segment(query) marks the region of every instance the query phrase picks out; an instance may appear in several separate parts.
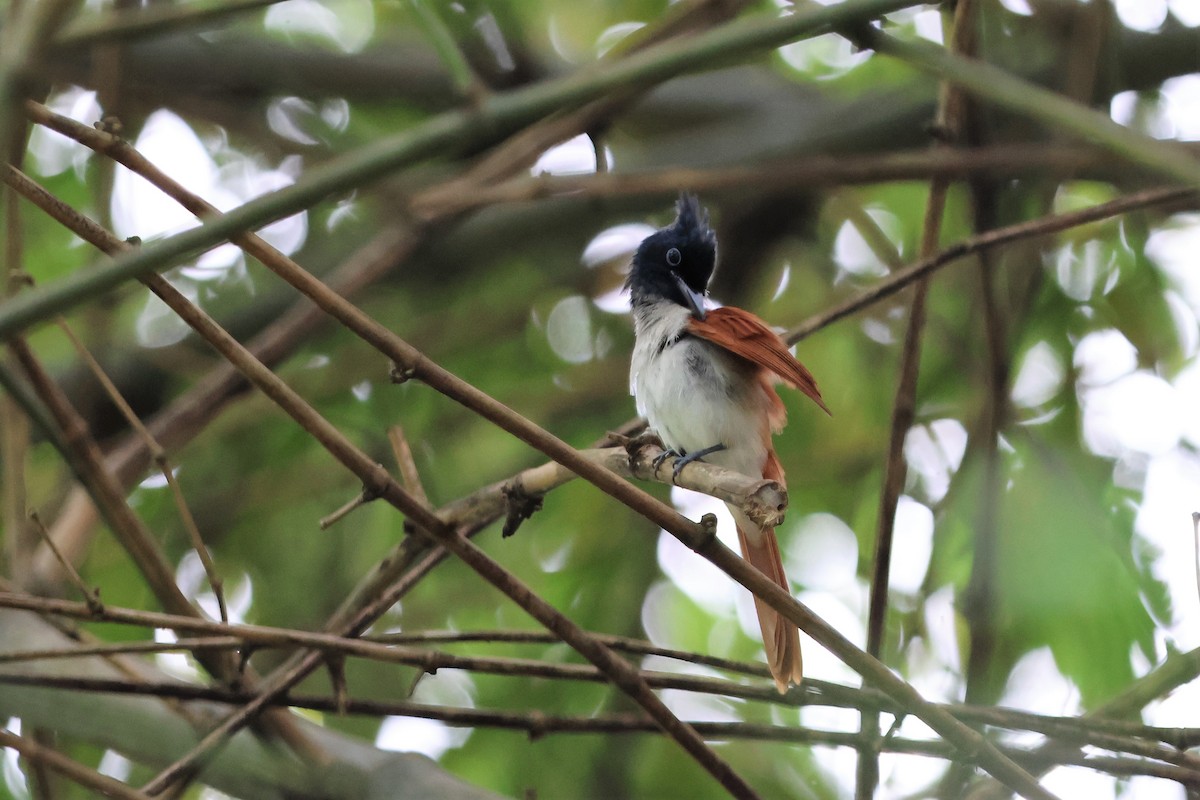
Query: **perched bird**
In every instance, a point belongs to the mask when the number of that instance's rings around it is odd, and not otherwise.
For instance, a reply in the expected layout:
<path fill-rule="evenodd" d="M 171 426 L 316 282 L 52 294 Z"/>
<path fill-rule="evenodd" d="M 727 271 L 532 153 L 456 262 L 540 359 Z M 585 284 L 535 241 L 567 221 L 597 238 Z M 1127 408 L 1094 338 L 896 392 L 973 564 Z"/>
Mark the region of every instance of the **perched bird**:
<path fill-rule="evenodd" d="M 668 449 L 661 457 L 676 456 L 675 475 L 687 464 L 699 458 L 746 475 L 784 482 L 784 474 L 771 439 L 786 423 L 786 410 L 773 385 L 779 379 L 804 393 L 829 414 L 812 374 L 791 355 L 786 344 L 765 322 L 747 311 L 730 307 L 706 309 L 704 299 L 716 265 L 716 236 L 696 196 L 685 194 L 679 198 L 675 223 L 648 236 L 637 249 L 626 284 L 630 292 L 636 339 L 631 365 L 631 390 L 639 410 Z M 802 680 L 802 661 L 797 627 L 759 599 L 754 598 L 768 662 L 779 691 Z M 773 528 L 759 528 L 742 510 L 731 505 L 743 557 L 785 590 L 789 589 Z"/>

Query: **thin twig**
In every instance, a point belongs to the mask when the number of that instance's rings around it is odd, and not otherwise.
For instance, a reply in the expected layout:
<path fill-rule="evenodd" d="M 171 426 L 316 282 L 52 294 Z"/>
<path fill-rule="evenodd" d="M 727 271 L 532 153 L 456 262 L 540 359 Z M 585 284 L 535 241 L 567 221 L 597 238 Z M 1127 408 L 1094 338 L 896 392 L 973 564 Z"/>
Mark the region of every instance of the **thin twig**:
<path fill-rule="evenodd" d="M 1200 597 L 1200 512 L 1192 512 L 1192 518 L 1194 530 L 1194 550 L 1195 558 L 1196 586 L 1199 599 Z"/>
<path fill-rule="evenodd" d="M 193 0 L 184 6 L 168 5 L 133 6 L 99 14 L 78 17 L 65 26 L 53 42 L 53 47 L 59 49 L 79 49 L 98 43 L 116 42 L 215 22 L 225 17 L 278 3 L 284 0 Z"/>
<path fill-rule="evenodd" d="M 367 490 L 363 489 L 353 498 L 334 511 L 323 517 L 318 522 L 318 526 L 321 530 L 325 530 L 337 523 L 359 508 L 377 498 L 370 494 Z"/>
<path fill-rule="evenodd" d="M 974 731 L 925 701 L 917 692 L 718 541 L 709 526 L 692 524 L 671 508 L 580 455 L 578 451 L 436 364 L 287 258 L 269 256 L 264 263 L 406 372 L 476 412 L 559 462 L 668 531 L 774 607 L 905 706 L 1007 784 L 1029 797 L 1053 797 L 1027 774 Z M 518 584 L 516 579 L 467 541 L 456 536 L 382 470 L 343 437 L 283 383 L 165 281 L 152 277 L 143 279 L 179 315 L 247 373 L 264 392 L 284 408 L 368 486 L 518 601 L 529 600 L 526 610 L 560 634 L 603 669 L 612 669 L 615 678 L 629 667 Z M 644 686 L 618 680 L 618 685 L 634 694 L 711 773 L 734 786 L 741 781 Z M 198 759 L 244 722 L 219 727 L 185 758 Z M 208 213 L 212 206 L 166 178 L 165 191 L 184 194 L 187 205 Z M 150 784 L 159 788 L 189 767 L 177 763 Z M 244 247 L 258 237 L 242 233 L 233 239 Z"/>
<path fill-rule="evenodd" d="M 26 293 L 0 308 L 0 338 L 9 338 L 22 329 L 86 301 L 132 279 L 169 266 L 244 232 L 290 215 L 331 194 L 356 187 L 431 156 L 443 157 L 470 147 L 490 143 L 532 121 L 581 106 L 615 90 L 644 89 L 711 62 L 761 52 L 789 42 L 866 21 L 916 3 L 911 0 L 848 0 L 835 6 L 812 6 L 783 17 L 756 15 L 683 40 L 661 44 L 595 70 L 488 96 L 476 109 L 449 111 L 337 159 L 322 169 L 309 171 L 291 186 L 262 196 L 199 226 Z"/>
<path fill-rule="evenodd" d="M 403 428 L 400 424 L 392 424 L 386 432 L 395 457 L 404 486 L 423 504 L 428 505 L 430 501 L 424 486 L 411 449 Z"/>
<path fill-rule="evenodd" d="M 892 412 L 877 526 L 869 599 L 867 651 L 877 658 L 882 658 L 897 507 L 908 473 L 904 450 L 905 441 L 915 419 L 917 388 L 929 282 L 931 278 L 927 276 L 915 282 L 908 323 L 902 348 L 898 382 Z M 931 180 L 924 217 L 919 255 L 925 259 L 938 251 L 949 183 L 944 177 Z M 935 126 L 939 134 L 934 147 L 939 150 L 956 143 L 963 125 L 961 99 L 955 89 L 944 83 L 941 88 Z M 974 3 L 969 0 L 959 0 L 954 7 L 952 28 L 946 37 L 955 52 L 970 56 L 974 49 Z M 870 800 L 875 794 L 879 778 L 878 761 L 874 751 L 866 750 L 859 755 L 856 791 L 857 800 Z M 861 728 L 865 738 L 872 741 L 879 736 L 879 721 L 876 715 L 863 715 Z M 943 13 L 943 30 L 947 27 Z"/>
<path fill-rule="evenodd" d="M 40 535 L 56 557 L 63 568 L 72 584 L 78 589 L 83 596 L 89 608 L 96 612 L 102 612 L 104 607 L 100 599 L 100 593 L 98 588 L 89 588 L 73 565 L 65 559 L 52 540 L 45 526 L 36 511 L 30 511 L 29 516 L 34 528 Z"/>
<path fill-rule="evenodd" d="M 202 537 L 164 450 L 150 433 L 114 383 L 90 351 L 76 335 L 63 318 L 58 319 L 59 326 L 80 358 L 100 384 L 109 398 L 135 432 L 144 439 L 146 445 L 171 491 L 174 504 L 195 551 L 199 557 L 211 589 L 217 601 L 221 620 L 228 621 L 228 613 L 223 588 L 223 582 L 217 571 L 209 550 Z M 47 542 L 51 541 L 47 533 Z"/>
<path fill-rule="evenodd" d="M 372 700 L 289 693 L 276 701 L 297 708 L 372 716 L 409 716 L 437 720 L 456 727 L 488 727 L 521 731 L 533 738 L 554 734 L 609 734 L 662 733 L 652 720 L 640 715 L 619 714 L 576 717 L 473 708 L 454 708 L 403 701 Z M 945 742 L 891 737 L 881 744 L 868 741 L 860 734 L 796 727 L 743 722 L 693 722 L 695 729 L 707 738 L 716 740 L 739 739 L 786 742 L 797 744 L 852 747 L 861 751 L 878 747 L 885 751 L 951 759 L 956 751 Z M 116 679 L 46 675 L 17 675 L 0 673 L 0 683 L 77 691 L 154 696 L 184 701 L 202 701 L 238 704 L 250 701 L 255 696 L 243 690 L 192 685 L 176 682 L 142 683 Z M 1144 748 L 1134 745 L 1138 750 L 1153 754 L 1137 758 L 1096 756 L 1077 753 L 1064 759 L 1062 763 L 1082 766 L 1115 775 L 1146 775 L 1193 785 L 1200 784 L 1199 758 L 1167 748 Z M 1015 747 L 1003 747 L 1004 752 L 1022 763 L 1036 763 L 1037 752 Z"/>
<path fill-rule="evenodd" d="M 1019 241 L 1045 236 L 1098 221 L 1110 219 L 1133 211 L 1151 207 L 1185 205 L 1193 208 L 1197 202 L 1197 193 L 1192 189 L 1156 188 L 1133 193 L 1077 211 L 1045 217 L 1000 228 L 967 238 L 882 279 L 874 286 L 832 308 L 811 317 L 788 331 L 784 337 L 789 343 L 795 343 L 836 322 L 897 293 L 923 277 L 966 256 Z"/>
<path fill-rule="evenodd" d="M 142 278 L 149 288 L 266 394 L 292 416 L 346 466 L 357 474 L 368 490 L 390 502 L 451 551 L 456 553 L 534 616 L 606 672 L 616 685 L 633 696 L 689 753 L 732 792 L 741 797 L 755 796 L 751 789 L 657 698 L 629 665 L 593 639 L 534 594 L 516 578 L 442 522 L 401 487 L 382 468 L 356 447 L 207 315 L 160 277 L 155 275 Z M 248 708 L 216 728 L 185 756 L 161 772 L 148 786 L 159 791 L 193 770 L 210 752 L 247 723 L 266 703 Z M 119 249 L 123 245 L 111 234 L 77 214 L 61 214 L 81 235 L 106 250 Z M 306 275 L 294 262 L 291 267 Z M 621 486 L 629 485 L 614 476 Z"/>
<path fill-rule="evenodd" d="M 16 338 L 9 345 L 33 385 L 34 392 L 50 412 L 52 429 L 62 435 L 51 437 L 95 501 L 98 508 L 164 608 L 169 612 L 200 617 L 200 613 L 183 595 L 175 581 L 173 572 L 164 555 L 142 521 L 126 503 L 123 489 L 104 467 L 101 453 L 85 422 L 61 389 L 50 377 L 24 341 Z M 51 195 L 17 170 L 7 165 L 6 182 L 61 222 L 68 220 L 72 230 L 89 234 L 104 233 L 98 240 L 104 252 L 120 252 L 129 246 Z M 322 758 L 323 754 L 286 714 L 272 714 L 267 723 L 294 749 L 313 758 Z M 256 681 L 254 674 L 240 671 L 228 654 L 199 652 L 195 658 L 212 674 L 222 681 Z M 164 281 L 156 276 L 146 282 Z"/>

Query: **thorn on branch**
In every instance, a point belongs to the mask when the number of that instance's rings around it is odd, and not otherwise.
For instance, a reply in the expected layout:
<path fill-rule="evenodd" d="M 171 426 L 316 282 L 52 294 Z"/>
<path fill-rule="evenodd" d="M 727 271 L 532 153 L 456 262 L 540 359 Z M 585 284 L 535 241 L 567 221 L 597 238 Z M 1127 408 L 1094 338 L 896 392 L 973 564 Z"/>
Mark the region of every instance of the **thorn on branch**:
<path fill-rule="evenodd" d="M 698 524 L 700 525 L 701 531 L 692 548 L 696 552 L 701 553 L 711 545 L 716 540 L 717 532 L 717 525 L 718 521 L 716 515 L 712 513 L 706 513 L 702 517 Z"/>
<path fill-rule="evenodd" d="M 535 495 L 526 491 L 517 480 L 505 485 L 501 490 L 506 499 L 507 511 L 506 517 L 502 531 L 502 538 L 507 538 L 515 534 L 522 523 L 542 508 L 544 499 L 542 495 Z"/>
<path fill-rule="evenodd" d="M 319 520 L 319 526 L 321 530 L 325 530 L 332 526 L 358 508 L 367 503 L 377 499 L 378 493 L 364 486 L 358 496 L 354 498 L 333 512 Z"/>
<path fill-rule="evenodd" d="M 250 659 L 256 651 L 255 645 L 246 642 L 239 650 L 239 658 L 237 668 L 237 674 L 239 679 L 244 676 L 249 666 Z"/>
<path fill-rule="evenodd" d="M 436 668 L 425 670 L 418 670 L 414 675 L 405 695 L 405 699 L 411 699 L 414 695 L 417 687 L 426 674 L 436 674 Z"/>
<path fill-rule="evenodd" d="M 887 731 L 880 741 L 880 750 L 891 744 L 898 734 L 901 727 L 907 716 L 907 714 L 902 711 L 897 713 Z"/>
<path fill-rule="evenodd" d="M 528 728 L 527 726 L 528 737 L 531 742 L 536 741 L 541 738 L 546 734 L 546 717 L 542 711 L 535 709 L 530 712 L 528 716 Z"/>

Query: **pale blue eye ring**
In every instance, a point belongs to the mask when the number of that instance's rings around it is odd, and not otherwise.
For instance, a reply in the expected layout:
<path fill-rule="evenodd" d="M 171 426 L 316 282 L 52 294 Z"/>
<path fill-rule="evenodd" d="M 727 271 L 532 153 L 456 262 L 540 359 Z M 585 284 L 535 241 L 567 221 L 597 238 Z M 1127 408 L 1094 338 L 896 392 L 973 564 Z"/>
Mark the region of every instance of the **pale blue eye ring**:
<path fill-rule="evenodd" d="M 672 247 L 666 253 L 666 260 L 669 266 L 676 267 L 682 262 L 682 256 L 680 251 L 678 248 Z"/>

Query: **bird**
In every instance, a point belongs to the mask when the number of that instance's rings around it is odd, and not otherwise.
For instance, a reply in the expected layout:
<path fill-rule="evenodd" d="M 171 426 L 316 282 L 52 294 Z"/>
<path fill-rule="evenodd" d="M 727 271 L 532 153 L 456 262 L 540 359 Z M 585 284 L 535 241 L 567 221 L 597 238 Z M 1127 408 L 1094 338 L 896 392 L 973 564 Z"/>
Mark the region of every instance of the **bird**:
<path fill-rule="evenodd" d="M 787 411 L 774 386 L 779 380 L 801 392 L 830 414 L 811 372 L 792 355 L 783 339 L 764 321 L 750 312 L 730 306 L 706 308 L 705 300 L 717 263 L 717 240 L 707 212 L 694 194 L 680 194 L 674 222 L 646 237 L 634 252 L 627 280 L 635 337 L 630 370 L 630 389 L 639 412 L 665 447 L 654 463 L 656 471 L 664 459 L 674 456 L 673 476 L 677 481 L 680 471 L 698 458 L 749 476 L 784 482 L 784 471 L 773 446 L 772 435 L 783 429 Z M 755 596 L 755 604 L 770 672 L 780 693 L 803 680 L 803 665 L 797 626 Z M 757 526 L 740 508 L 727 503 L 735 522 L 743 558 L 790 594 L 774 528 Z"/>

